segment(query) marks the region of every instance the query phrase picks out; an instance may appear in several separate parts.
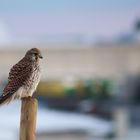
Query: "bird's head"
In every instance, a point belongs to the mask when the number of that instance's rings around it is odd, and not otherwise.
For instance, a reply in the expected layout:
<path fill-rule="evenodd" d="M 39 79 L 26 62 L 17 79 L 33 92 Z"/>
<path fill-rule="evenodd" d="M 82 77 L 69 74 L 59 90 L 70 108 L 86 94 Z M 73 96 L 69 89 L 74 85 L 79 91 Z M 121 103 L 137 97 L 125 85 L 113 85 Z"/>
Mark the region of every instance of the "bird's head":
<path fill-rule="evenodd" d="M 28 50 L 25 56 L 27 58 L 31 60 L 32 61 L 38 61 L 38 60 L 43 58 L 39 49 L 37 48 L 33 48 L 29 50 Z"/>

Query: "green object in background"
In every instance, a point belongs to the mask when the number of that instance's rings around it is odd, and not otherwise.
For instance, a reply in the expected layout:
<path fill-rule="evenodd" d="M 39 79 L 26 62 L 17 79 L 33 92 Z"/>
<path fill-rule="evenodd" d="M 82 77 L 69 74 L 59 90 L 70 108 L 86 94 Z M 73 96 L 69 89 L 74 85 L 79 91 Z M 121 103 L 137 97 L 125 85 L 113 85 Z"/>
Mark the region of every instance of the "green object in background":
<path fill-rule="evenodd" d="M 66 97 L 73 98 L 74 98 L 76 94 L 75 89 L 76 88 L 65 88 L 64 92 L 66 96 Z"/>
<path fill-rule="evenodd" d="M 84 88 L 84 97 L 85 99 L 89 99 L 98 100 L 107 99 L 111 96 L 111 92 L 112 88 L 110 80 L 101 80 L 95 79 L 97 80 L 91 80 L 85 81 Z"/>
<path fill-rule="evenodd" d="M 85 99 L 89 99 L 90 97 L 90 99 L 94 98 L 94 93 L 92 87 L 93 89 L 93 81 L 91 80 L 86 80 L 84 84 L 84 97 Z"/>

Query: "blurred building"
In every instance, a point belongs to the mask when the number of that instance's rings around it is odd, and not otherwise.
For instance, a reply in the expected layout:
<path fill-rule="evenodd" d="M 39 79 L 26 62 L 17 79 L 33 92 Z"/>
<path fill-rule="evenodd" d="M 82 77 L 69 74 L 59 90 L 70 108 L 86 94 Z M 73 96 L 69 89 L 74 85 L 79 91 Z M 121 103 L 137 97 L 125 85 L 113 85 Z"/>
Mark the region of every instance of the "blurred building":
<path fill-rule="evenodd" d="M 57 44 L 53 43 L 51 44 L 46 44 L 36 45 L 41 48 L 44 58 L 42 62 L 43 72 L 42 76 L 42 80 L 52 79 L 77 78 L 94 78 L 98 77 L 107 78 L 120 79 L 130 74 L 135 74 L 140 73 L 140 44 L 102 44 L 98 45 L 82 44 L 73 44 L 61 43 Z M 7 78 L 9 70 L 13 64 L 14 64 L 18 61 L 24 56 L 27 49 L 33 47 L 31 46 L 25 45 L 25 47 L 21 46 L 15 47 L 7 47 L 0 50 L 0 62 L 1 66 L 0 73 L 0 78 L 1 80 L 5 78 Z"/>

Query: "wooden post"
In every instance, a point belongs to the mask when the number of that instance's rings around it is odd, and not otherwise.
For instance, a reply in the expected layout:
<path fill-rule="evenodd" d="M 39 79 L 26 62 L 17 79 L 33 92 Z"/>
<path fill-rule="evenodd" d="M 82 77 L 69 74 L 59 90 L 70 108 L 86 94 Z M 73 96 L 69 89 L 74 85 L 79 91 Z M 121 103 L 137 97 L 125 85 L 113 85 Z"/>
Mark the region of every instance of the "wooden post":
<path fill-rule="evenodd" d="M 22 101 L 21 111 L 20 126 L 20 140 L 35 140 L 36 125 L 36 121 L 37 109 L 38 103 L 36 99 L 35 98 L 31 98 L 32 97 L 28 98 L 23 98 Z"/>

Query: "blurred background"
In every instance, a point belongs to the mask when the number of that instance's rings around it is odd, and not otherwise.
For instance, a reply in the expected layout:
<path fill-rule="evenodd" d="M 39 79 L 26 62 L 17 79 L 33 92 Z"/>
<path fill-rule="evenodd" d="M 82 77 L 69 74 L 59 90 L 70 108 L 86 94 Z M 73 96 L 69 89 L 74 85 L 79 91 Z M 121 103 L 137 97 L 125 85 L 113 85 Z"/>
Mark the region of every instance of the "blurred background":
<path fill-rule="evenodd" d="M 37 140 L 113 140 L 137 140 L 140 135 L 140 60 L 140 1 L 138 0 L 80 0 L 32 0 L 28 1 L 6 0 L 0 2 L 0 87 L 1 94 L 6 83 L 10 68 L 22 58 L 27 50 L 33 47 L 37 47 L 41 50 L 44 57 L 41 63 L 42 69 L 42 75 L 40 83 L 35 94 L 39 102 L 37 125 Z M 20 101 L 16 101 L 6 106 L 0 106 L 0 140 L 19 140 Z"/>

